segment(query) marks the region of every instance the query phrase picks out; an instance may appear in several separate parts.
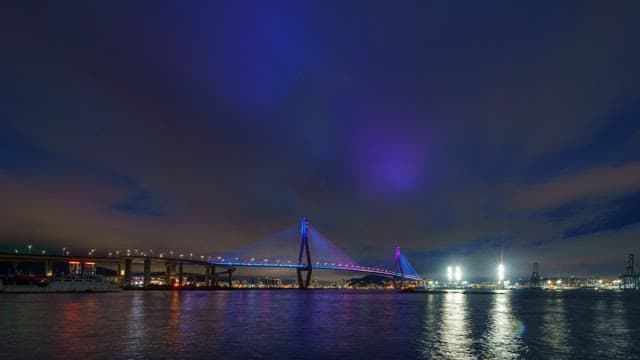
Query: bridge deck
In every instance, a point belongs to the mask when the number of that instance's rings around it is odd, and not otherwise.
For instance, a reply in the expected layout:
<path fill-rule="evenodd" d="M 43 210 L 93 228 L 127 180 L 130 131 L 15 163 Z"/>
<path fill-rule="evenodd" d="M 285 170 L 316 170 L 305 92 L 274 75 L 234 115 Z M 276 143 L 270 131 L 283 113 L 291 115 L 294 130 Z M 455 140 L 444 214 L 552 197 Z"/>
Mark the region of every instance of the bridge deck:
<path fill-rule="evenodd" d="M 317 263 L 311 265 L 312 269 L 325 270 L 333 270 L 357 272 L 381 275 L 408 279 L 413 280 L 421 280 L 420 276 L 409 275 L 396 272 L 385 269 L 347 264 L 331 264 Z M 272 268 L 288 268 L 295 269 L 299 268 L 303 269 L 307 268 L 307 264 L 289 263 L 250 262 L 234 261 L 209 261 L 209 264 L 218 266 L 237 267 L 249 267 Z"/>

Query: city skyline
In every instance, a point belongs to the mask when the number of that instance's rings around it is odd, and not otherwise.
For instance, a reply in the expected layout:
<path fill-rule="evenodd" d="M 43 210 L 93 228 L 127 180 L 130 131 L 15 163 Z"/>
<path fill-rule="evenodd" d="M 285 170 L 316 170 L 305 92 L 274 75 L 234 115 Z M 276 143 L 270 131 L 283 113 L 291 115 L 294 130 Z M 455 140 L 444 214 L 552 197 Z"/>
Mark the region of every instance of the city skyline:
<path fill-rule="evenodd" d="M 385 2 L 349 3 L 331 2 L 313 3 L 279 2 L 163 4 L 67 3 L 1 4 L 0 137 L 0 249 L 31 244 L 40 248 L 114 249 L 118 248 L 183 249 L 201 254 L 225 253 L 277 233 L 307 216 L 314 227 L 360 263 L 375 264 L 400 245 L 420 274 L 441 274 L 447 265 L 461 263 L 487 277 L 494 275 L 503 246 L 508 274 L 528 274 L 536 261 L 546 275 L 613 275 L 623 271 L 627 254 L 640 252 L 640 77 L 639 23 L 634 19 L 640 5 L 624 1 L 616 7 L 596 2 L 516 4 L 453 4 L 405 3 L 389 8 Z"/>

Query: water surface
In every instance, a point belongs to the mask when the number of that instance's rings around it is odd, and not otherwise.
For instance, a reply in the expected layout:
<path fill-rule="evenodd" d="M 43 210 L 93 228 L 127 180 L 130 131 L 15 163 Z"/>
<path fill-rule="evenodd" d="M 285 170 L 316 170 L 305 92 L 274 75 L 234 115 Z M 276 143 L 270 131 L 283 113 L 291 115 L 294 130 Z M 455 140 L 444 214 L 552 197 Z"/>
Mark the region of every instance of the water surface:
<path fill-rule="evenodd" d="M 495 359 L 524 358 L 539 359 L 640 358 L 640 295 L 625 293 L 592 293 L 576 292 L 533 294 L 512 293 L 506 294 L 401 294 L 393 292 L 355 291 L 257 291 L 215 291 L 207 292 L 133 291 L 99 294 L 0 294 L 0 359 L 17 358 L 209 358 L 267 359 L 276 358 L 298 359 L 335 358 L 358 359 Z"/>

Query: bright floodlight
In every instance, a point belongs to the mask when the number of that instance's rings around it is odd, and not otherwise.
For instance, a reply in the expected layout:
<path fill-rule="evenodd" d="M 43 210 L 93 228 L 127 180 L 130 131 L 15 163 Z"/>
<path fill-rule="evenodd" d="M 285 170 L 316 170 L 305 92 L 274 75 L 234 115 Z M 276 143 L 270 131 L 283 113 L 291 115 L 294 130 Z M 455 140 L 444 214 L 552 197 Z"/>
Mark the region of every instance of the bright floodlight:
<path fill-rule="evenodd" d="M 455 280 L 458 282 L 462 279 L 462 275 L 461 270 L 459 266 L 456 266 L 455 271 Z"/>
<path fill-rule="evenodd" d="M 447 277 L 449 282 L 451 282 L 453 278 L 452 268 L 453 267 L 449 266 L 447 268 Z"/>
<path fill-rule="evenodd" d="M 504 266 L 503 264 L 499 264 L 498 267 L 498 279 L 501 283 L 504 279 Z"/>

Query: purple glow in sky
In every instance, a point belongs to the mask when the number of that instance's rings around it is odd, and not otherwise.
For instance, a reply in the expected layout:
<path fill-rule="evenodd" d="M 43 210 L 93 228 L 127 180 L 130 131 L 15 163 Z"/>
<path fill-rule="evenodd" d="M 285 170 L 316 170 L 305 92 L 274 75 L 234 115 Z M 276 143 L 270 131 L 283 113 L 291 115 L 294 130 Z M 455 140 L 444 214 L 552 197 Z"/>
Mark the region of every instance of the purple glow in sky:
<path fill-rule="evenodd" d="M 358 134 L 354 144 L 354 160 L 359 179 L 363 187 L 371 191 L 379 192 L 410 191 L 415 190 L 423 175 L 426 159 L 426 150 L 424 145 L 409 132 L 364 129 Z"/>

